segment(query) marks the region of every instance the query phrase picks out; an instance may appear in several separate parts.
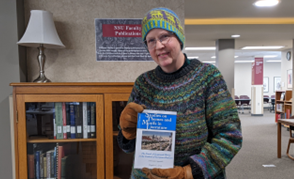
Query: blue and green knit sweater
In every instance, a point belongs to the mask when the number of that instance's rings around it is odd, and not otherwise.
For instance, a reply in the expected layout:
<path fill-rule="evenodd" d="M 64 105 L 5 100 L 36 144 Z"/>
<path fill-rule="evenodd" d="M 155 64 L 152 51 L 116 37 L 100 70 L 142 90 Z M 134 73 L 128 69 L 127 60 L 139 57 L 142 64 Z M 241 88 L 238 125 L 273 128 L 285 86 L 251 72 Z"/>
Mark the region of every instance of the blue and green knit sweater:
<path fill-rule="evenodd" d="M 139 76 L 135 83 L 128 102 L 134 102 L 138 104 L 143 104 L 149 109 L 158 110 L 177 111 L 176 140 L 174 165 L 181 166 L 191 164 L 193 177 L 199 179 L 203 178 L 207 179 L 214 178 L 225 178 L 225 168 L 240 149 L 242 145 L 241 125 L 235 103 L 232 99 L 222 75 L 216 67 L 210 64 L 204 64 L 197 60 L 190 60 L 186 59 L 185 65 L 175 73 L 169 74 L 164 73 L 159 66 L 153 70 L 147 72 Z M 119 146 L 127 153 L 133 153 L 135 149 L 135 139 L 127 142 L 120 131 L 118 137 Z M 139 169 L 132 168 L 131 179 L 143 178 L 147 178 L 145 174 Z"/>

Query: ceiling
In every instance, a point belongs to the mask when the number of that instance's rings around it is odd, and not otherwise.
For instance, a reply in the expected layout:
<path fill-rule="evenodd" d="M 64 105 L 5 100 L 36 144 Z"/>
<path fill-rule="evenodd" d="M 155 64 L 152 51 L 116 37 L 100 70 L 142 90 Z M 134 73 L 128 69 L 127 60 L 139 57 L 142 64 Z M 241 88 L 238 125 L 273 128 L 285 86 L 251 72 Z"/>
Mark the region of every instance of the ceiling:
<path fill-rule="evenodd" d="M 185 47 L 210 47 L 215 46 L 216 40 L 221 39 L 232 39 L 230 35 L 237 34 L 241 35 L 241 37 L 235 39 L 235 55 L 240 57 L 235 60 L 252 60 L 254 56 L 277 55 L 277 57 L 269 59 L 281 59 L 281 51 L 291 50 L 294 37 L 294 0 L 282 0 L 276 7 L 255 7 L 253 4 L 256 0 L 185 0 L 185 34 L 186 38 Z M 183 50 L 189 56 L 198 56 L 200 60 L 205 61 L 216 60 L 211 58 L 211 56 L 215 55 L 215 51 L 191 51 Z M 241 50 L 242 47 L 249 46 L 284 46 L 284 48 L 277 50 L 265 50 L 261 51 L 255 50 Z M 188 20 L 192 19 L 196 20 L 196 25 L 187 25 Z M 262 18 L 258 23 L 254 22 L 259 19 Z M 202 19 L 206 23 L 200 23 Z"/>

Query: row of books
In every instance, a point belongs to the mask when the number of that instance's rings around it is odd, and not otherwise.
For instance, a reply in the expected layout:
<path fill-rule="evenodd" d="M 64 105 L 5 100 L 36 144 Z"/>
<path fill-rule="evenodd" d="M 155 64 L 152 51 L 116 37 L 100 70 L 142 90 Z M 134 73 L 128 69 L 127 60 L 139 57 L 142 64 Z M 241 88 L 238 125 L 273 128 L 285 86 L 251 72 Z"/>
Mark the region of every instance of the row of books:
<path fill-rule="evenodd" d="M 284 113 L 276 113 L 276 117 L 277 121 L 279 119 L 289 119 L 291 116 L 291 110 L 290 109 L 286 109 L 286 112 Z"/>
<path fill-rule="evenodd" d="M 28 154 L 28 171 L 29 179 L 39 179 L 43 178 L 50 179 L 62 179 L 69 178 L 70 176 L 70 162 L 68 162 L 68 156 L 64 156 L 64 150 L 63 146 L 59 145 L 58 146 L 58 142 L 54 148 L 54 149 L 44 152 L 41 150 L 37 150 L 32 154 Z"/>
<path fill-rule="evenodd" d="M 276 106 L 276 111 L 281 112 L 285 111 L 284 110 L 284 104 L 277 103 Z"/>
<path fill-rule="evenodd" d="M 86 138 L 96 138 L 96 104 L 93 102 L 55 102 L 55 116 L 53 120 L 54 128 L 54 139 L 65 139 Z"/>

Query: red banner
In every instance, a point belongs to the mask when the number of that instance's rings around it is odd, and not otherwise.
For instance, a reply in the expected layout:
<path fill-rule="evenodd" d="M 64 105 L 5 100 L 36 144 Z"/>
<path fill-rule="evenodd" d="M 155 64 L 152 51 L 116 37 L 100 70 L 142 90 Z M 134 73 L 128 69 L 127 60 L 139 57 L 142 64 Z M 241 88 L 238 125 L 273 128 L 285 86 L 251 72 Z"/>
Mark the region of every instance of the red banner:
<path fill-rule="evenodd" d="M 256 57 L 254 62 L 252 64 L 252 85 L 263 85 L 263 58 L 261 57 Z"/>
<path fill-rule="evenodd" d="M 142 37 L 141 32 L 141 25 L 119 24 L 103 24 L 102 27 L 103 33 L 103 37 Z"/>

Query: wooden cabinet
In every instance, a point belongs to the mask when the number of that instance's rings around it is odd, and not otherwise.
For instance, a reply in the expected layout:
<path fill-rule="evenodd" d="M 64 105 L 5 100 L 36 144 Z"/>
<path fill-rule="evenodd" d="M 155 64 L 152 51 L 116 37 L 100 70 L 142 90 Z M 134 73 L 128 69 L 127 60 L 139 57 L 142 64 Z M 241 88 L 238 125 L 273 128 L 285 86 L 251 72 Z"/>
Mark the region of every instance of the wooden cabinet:
<path fill-rule="evenodd" d="M 15 155 L 16 179 L 22 179 L 37 178 L 36 175 L 40 175 L 39 178 L 48 174 L 48 168 L 44 165 L 46 154 L 53 150 L 62 151 L 62 168 L 52 167 L 64 175 L 67 167 L 71 172 L 70 178 L 99 179 L 124 178 L 130 174 L 131 166 L 133 161 L 132 156 L 124 154 L 118 146 L 116 139 L 118 132 L 119 115 L 126 104 L 132 89 L 134 83 L 10 83 L 13 88 L 14 111 L 15 147 Z M 59 119 L 56 107 L 58 103 L 78 106 L 83 104 L 88 105 L 93 105 L 94 113 L 88 113 L 88 115 L 93 114 L 95 118 L 94 133 L 93 137 L 69 137 L 65 139 L 54 139 L 54 133 L 60 132 L 60 128 L 67 132 L 73 132 L 64 127 L 56 126 L 56 120 Z M 69 129 L 75 129 L 76 134 L 80 130 L 75 123 L 76 129 L 71 125 Z M 86 126 L 85 133 L 91 129 Z M 76 119 L 78 119 L 77 114 L 73 113 Z M 63 119 L 69 117 L 64 114 Z M 41 155 L 45 159 L 42 162 Z M 29 163 L 34 161 L 34 165 Z"/>
<path fill-rule="evenodd" d="M 276 123 L 278 119 L 285 118 L 289 118 L 292 114 L 292 90 L 287 90 L 283 91 L 276 91 L 275 98 L 275 121 Z"/>

